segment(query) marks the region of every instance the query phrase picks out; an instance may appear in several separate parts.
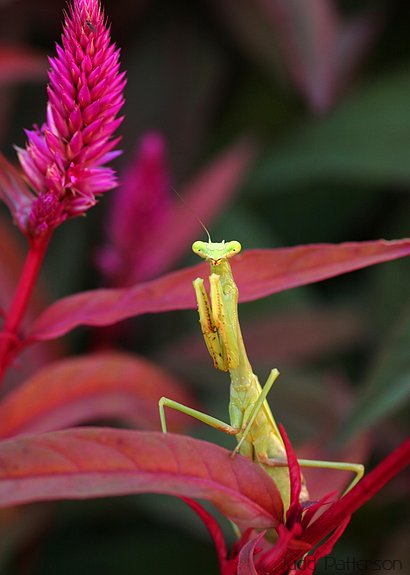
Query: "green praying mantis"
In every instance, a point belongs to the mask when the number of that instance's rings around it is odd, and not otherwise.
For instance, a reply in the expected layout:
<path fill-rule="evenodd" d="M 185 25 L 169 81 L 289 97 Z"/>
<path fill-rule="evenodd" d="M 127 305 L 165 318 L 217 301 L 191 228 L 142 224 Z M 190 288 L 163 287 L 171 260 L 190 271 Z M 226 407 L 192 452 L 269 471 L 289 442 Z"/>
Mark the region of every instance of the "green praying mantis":
<path fill-rule="evenodd" d="M 239 453 L 251 459 L 264 468 L 274 481 L 282 497 L 285 513 L 290 503 L 290 492 L 289 473 L 284 443 L 266 398 L 279 374 L 278 369 L 272 369 L 263 389 L 254 373 L 246 353 L 238 317 L 238 289 L 233 277 L 229 259 L 242 251 L 239 241 L 219 242 L 211 242 L 210 237 L 208 242 L 196 241 L 192 247 L 194 253 L 210 263 L 210 301 L 202 278 L 197 278 L 193 283 L 198 305 L 199 320 L 206 345 L 216 368 L 223 371 L 229 371 L 231 380 L 229 409 L 230 423 L 226 423 L 209 415 L 183 405 L 165 397 L 159 400 L 160 419 L 163 432 L 167 431 L 165 412 L 165 407 L 171 408 L 191 416 L 213 427 L 236 437 L 237 443 L 232 455 Z M 363 465 L 354 463 L 298 459 L 300 466 L 350 471 L 356 475 L 345 492 L 350 490 L 362 477 L 364 472 Z M 309 496 L 305 482 L 302 477 L 301 502 L 308 500 Z"/>

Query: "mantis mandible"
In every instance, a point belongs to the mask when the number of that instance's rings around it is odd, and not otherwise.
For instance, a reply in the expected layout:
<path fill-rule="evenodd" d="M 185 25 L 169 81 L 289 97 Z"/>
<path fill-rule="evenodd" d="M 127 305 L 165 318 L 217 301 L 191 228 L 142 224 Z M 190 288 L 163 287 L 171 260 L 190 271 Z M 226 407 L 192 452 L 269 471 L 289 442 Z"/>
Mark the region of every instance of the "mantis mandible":
<path fill-rule="evenodd" d="M 180 411 L 228 434 L 235 435 L 238 443 L 232 454 L 239 453 L 253 460 L 264 468 L 274 481 L 282 497 L 285 512 L 288 508 L 290 496 L 289 474 L 284 443 L 266 398 L 279 374 L 278 369 L 272 369 L 263 389 L 254 373 L 246 353 L 238 317 L 238 289 L 233 277 L 229 259 L 241 251 L 241 244 L 237 241 L 215 243 L 197 241 L 192 245 L 193 252 L 210 263 L 211 271 L 210 280 L 210 302 L 202 278 L 197 278 L 193 283 L 198 305 L 199 319 L 205 342 L 216 368 L 223 371 L 229 371 L 231 381 L 229 410 L 230 420 L 229 424 L 164 397 L 160 398 L 159 407 L 162 430 L 166 432 L 165 406 Z M 300 467 L 315 467 L 355 472 L 355 476 L 346 492 L 350 490 L 361 478 L 364 472 L 364 465 L 351 463 L 298 459 Z M 306 501 L 309 497 L 305 483 L 302 481 L 301 501 Z"/>

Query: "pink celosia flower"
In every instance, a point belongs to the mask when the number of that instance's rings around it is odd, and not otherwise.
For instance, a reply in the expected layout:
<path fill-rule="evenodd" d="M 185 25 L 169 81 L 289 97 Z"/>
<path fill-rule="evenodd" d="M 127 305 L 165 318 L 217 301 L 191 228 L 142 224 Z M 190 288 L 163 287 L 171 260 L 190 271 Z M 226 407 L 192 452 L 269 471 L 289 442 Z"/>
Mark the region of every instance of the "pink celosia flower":
<path fill-rule="evenodd" d="M 27 224 L 27 232 L 32 236 L 41 236 L 54 228 L 67 218 L 82 214 L 96 203 L 96 196 L 116 186 L 116 179 L 113 169 L 104 166 L 121 152 L 113 150 L 120 138 L 112 139 L 112 135 L 123 119 L 116 117 L 123 104 L 124 73 L 119 73 L 119 51 L 110 41 L 109 30 L 98 0 L 74 0 L 66 15 L 62 37 L 62 47 L 57 44 L 57 56 L 50 59 L 47 119 L 41 128 L 34 126 L 33 130 L 27 131 L 28 143 L 25 149 L 18 149 L 19 159 L 25 174 L 37 197 L 33 201 Z"/>

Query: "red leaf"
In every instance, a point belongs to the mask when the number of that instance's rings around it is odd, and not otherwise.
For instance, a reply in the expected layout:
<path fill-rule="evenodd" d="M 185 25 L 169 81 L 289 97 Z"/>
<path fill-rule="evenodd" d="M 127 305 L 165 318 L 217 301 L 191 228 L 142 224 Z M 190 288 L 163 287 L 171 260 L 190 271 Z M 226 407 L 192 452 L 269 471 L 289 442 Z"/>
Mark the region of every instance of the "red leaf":
<path fill-rule="evenodd" d="M 259 536 L 247 542 L 241 550 L 239 555 L 238 568 L 238 575 L 258 575 L 255 565 L 254 561 L 254 557 L 256 550 L 257 545 L 262 542 L 265 532 L 262 532 Z"/>
<path fill-rule="evenodd" d="M 272 358 L 272 342 L 275 342 L 275 362 L 281 366 L 289 364 L 293 366 L 308 361 L 315 360 L 336 351 L 351 347 L 361 341 L 364 335 L 364 322 L 358 310 L 353 311 L 347 308 L 335 310 L 328 310 L 320 308 L 315 308 L 308 310 L 289 310 L 261 315 L 250 319 L 246 318 L 241 320 L 242 330 L 246 335 L 246 345 L 248 354 L 255 364 L 270 365 Z M 199 332 L 195 338 L 190 334 L 174 341 L 163 349 L 163 353 L 168 362 L 179 361 L 178 357 L 184 356 L 190 364 L 208 363 L 209 358 L 203 352 L 203 338 Z"/>
<path fill-rule="evenodd" d="M 302 556 L 306 554 L 306 552 L 310 550 L 310 546 L 299 539 L 302 531 L 300 524 L 296 524 L 289 530 L 283 525 L 279 525 L 277 531 L 278 537 L 274 545 L 272 546 L 258 558 L 257 565 L 262 574 L 276 574 L 288 572 L 289 563 L 286 562 L 286 554 L 289 549 L 298 549 Z M 273 568 L 273 564 L 277 566 L 277 568 Z"/>
<path fill-rule="evenodd" d="M 228 571 L 229 567 L 227 563 L 227 550 L 223 532 L 214 517 L 207 512 L 202 506 L 195 501 L 184 496 L 182 499 L 200 518 L 206 527 L 214 542 L 218 558 L 219 565 L 221 573 L 224 574 Z"/>
<path fill-rule="evenodd" d="M 410 439 L 408 439 L 387 457 L 374 469 L 369 473 L 348 493 L 327 510 L 306 530 L 304 539 L 313 544 L 317 543 L 317 537 L 322 538 L 333 529 L 337 527 L 346 517 L 351 515 L 369 500 L 387 483 L 399 472 L 410 464 Z"/>
<path fill-rule="evenodd" d="M 382 240 L 358 243 L 328 244 L 320 244 L 268 250 L 249 250 L 233 260 L 232 265 L 239 288 L 241 301 L 249 301 L 291 288 L 322 280 L 378 263 L 410 255 L 410 240 L 406 240 L 388 241 Z M 64 298 L 56 302 L 43 312 L 32 325 L 27 338 L 36 341 L 51 339 L 61 336 L 80 325 L 108 325 L 139 314 L 192 308 L 196 307 L 193 289 L 191 283 L 198 276 L 209 277 L 209 266 L 203 263 L 198 265 L 165 275 L 155 280 L 134 286 L 128 289 L 102 289 L 85 292 Z"/>
<path fill-rule="evenodd" d="M 314 550 L 313 553 L 304 557 L 299 565 L 295 574 L 306 575 L 312 575 L 316 569 L 317 563 L 320 559 L 331 553 L 335 544 L 340 538 L 350 521 L 350 515 L 337 528 L 324 543 Z"/>
<path fill-rule="evenodd" d="M 162 395 L 167 395 L 184 404 L 193 405 L 193 401 L 189 394 L 182 391 L 176 380 L 146 360 L 123 353 L 107 352 L 76 358 L 72 358 L 59 361 L 45 367 L 4 398 L 0 405 L 0 437 L 7 437 L 22 433 L 49 431 L 97 419 L 119 417 L 143 428 L 160 430 L 158 402 Z M 181 423 L 182 415 L 170 410 L 167 415 L 171 427 Z"/>
<path fill-rule="evenodd" d="M 279 424 L 279 429 L 285 446 L 289 469 L 290 491 L 290 505 L 286 513 L 286 523 L 287 527 L 292 527 L 295 523 L 299 522 L 302 514 L 302 508 L 299 500 L 302 486 L 302 480 L 300 467 L 297 459 L 283 425 Z"/>
<path fill-rule="evenodd" d="M 118 289 L 101 289 L 84 292 L 63 298 L 50 306 L 35 321 L 29 330 L 28 340 L 46 340 L 61 336 L 80 325 L 110 325 L 127 318 L 140 314 L 194 308 L 192 281 L 200 274 L 207 275 L 207 270 L 204 264 L 199 265 L 168 274 L 152 281 L 136 285 L 130 288 Z"/>
<path fill-rule="evenodd" d="M 374 497 L 389 481 L 410 464 L 410 439 L 406 439 L 395 451 L 390 454 L 374 469 L 369 473 L 348 493 L 326 510 L 317 520 L 312 522 L 305 530 L 303 536 L 303 540 L 313 546 L 316 545 L 335 529 L 338 529 L 351 515 L 368 501 Z M 304 555 L 296 551 L 291 553 L 287 556 L 288 564 L 299 559 Z"/>
<path fill-rule="evenodd" d="M 140 493 L 158 493 L 209 500 L 225 515 L 241 527 L 270 528 L 280 522 L 283 513 L 282 502 L 273 481 L 260 467 L 240 456 L 232 458 L 230 452 L 210 443 L 179 435 L 100 428 L 80 428 L 44 434 L 24 436 L 0 443 L 0 507 L 36 501 L 64 499 L 76 499 Z"/>
<path fill-rule="evenodd" d="M 379 240 L 366 242 L 348 242 L 340 244 L 316 244 L 268 250 L 249 250 L 244 254 L 233 261 L 234 272 L 240 291 L 240 301 L 250 301 L 292 288 L 312 283 L 379 263 L 410 255 L 410 238 L 396 241 Z"/>

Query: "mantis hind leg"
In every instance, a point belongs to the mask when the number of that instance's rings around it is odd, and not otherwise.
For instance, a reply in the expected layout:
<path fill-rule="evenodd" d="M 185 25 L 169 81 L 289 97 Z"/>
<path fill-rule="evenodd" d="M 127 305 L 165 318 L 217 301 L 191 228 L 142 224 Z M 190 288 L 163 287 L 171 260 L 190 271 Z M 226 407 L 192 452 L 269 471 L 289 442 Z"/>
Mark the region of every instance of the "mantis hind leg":
<path fill-rule="evenodd" d="M 309 468 L 332 469 L 342 471 L 349 471 L 355 473 L 355 476 L 347 488 L 343 493 L 343 495 L 347 494 L 361 479 L 363 477 L 365 468 L 362 464 L 359 464 L 347 462 L 327 461 L 303 459 L 298 459 L 298 462 L 301 467 Z M 274 467 L 287 467 L 288 465 L 287 461 L 280 459 L 267 459 L 264 464 Z"/>
<path fill-rule="evenodd" d="M 165 411 L 165 406 L 190 416 L 212 427 L 230 435 L 236 435 L 239 430 L 232 426 L 207 414 L 186 406 L 163 396 L 159 401 L 159 411 L 162 431 L 166 434 L 167 430 Z"/>
<path fill-rule="evenodd" d="M 324 461 L 314 460 L 298 459 L 299 465 L 302 467 L 313 468 L 332 469 L 344 471 L 348 471 L 352 472 L 356 475 L 343 493 L 343 496 L 350 491 L 362 478 L 364 474 L 365 469 L 363 465 L 349 462 L 342 462 Z"/>

